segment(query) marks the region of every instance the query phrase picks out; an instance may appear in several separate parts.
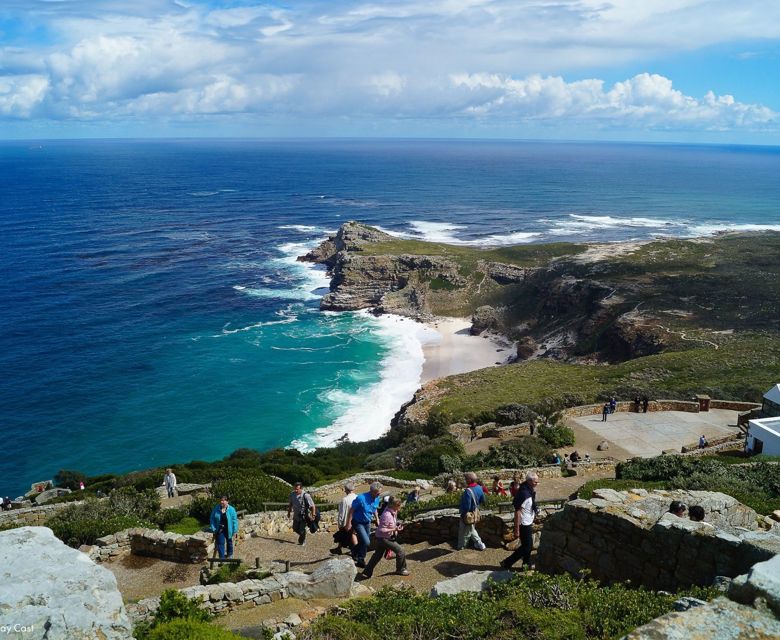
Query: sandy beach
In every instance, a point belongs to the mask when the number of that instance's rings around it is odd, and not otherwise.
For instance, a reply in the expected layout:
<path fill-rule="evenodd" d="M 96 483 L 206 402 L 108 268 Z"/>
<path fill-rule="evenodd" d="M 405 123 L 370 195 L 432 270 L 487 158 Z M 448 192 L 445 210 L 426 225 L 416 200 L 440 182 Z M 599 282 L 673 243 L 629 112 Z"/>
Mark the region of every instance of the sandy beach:
<path fill-rule="evenodd" d="M 472 336 L 469 332 L 471 322 L 469 318 L 441 318 L 426 324 L 440 335 L 440 339 L 423 346 L 424 359 L 422 381 L 424 383 L 436 378 L 457 374 L 505 363 L 515 352 L 513 345 L 497 336 Z"/>

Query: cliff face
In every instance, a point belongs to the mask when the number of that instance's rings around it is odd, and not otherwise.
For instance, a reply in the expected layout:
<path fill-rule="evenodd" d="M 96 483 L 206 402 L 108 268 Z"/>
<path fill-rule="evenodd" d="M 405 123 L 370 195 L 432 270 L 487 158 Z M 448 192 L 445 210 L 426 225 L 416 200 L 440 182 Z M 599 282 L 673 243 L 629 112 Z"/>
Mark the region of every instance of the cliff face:
<path fill-rule="evenodd" d="M 523 358 L 544 357 L 568 360 L 591 356 L 610 359 L 624 359 L 657 352 L 665 346 L 661 336 L 642 318 L 627 317 L 624 296 L 616 294 L 616 288 L 589 275 L 575 276 L 569 272 L 569 264 L 564 258 L 539 260 L 527 265 L 506 263 L 482 257 L 488 251 L 456 249 L 431 243 L 411 243 L 420 254 L 406 251 L 411 245 L 378 230 L 356 222 L 347 222 L 336 234 L 300 259 L 326 265 L 332 277 L 329 292 L 321 301 L 321 310 L 341 311 L 366 309 L 424 319 L 433 315 L 472 315 L 472 333 L 476 335 L 486 330 L 504 334 L 521 342 Z"/>

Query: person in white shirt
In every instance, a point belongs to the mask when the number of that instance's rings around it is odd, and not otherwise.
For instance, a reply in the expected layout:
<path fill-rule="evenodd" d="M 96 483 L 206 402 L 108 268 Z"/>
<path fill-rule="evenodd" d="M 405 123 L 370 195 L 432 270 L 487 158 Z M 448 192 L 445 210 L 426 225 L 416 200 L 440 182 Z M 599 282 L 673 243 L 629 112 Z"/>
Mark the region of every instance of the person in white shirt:
<path fill-rule="evenodd" d="M 352 550 L 357 541 L 353 539 L 353 534 L 351 530 L 347 528 L 347 522 L 349 511 L 356 496 L 353 482 L 347 481 L 343 486 L 345 495 L 339 504 L 337 521 L 339 528 L 333 537 L 337 546 L 330 550 L 331 554 L 341 555 L 343 546 Z"/>
<path fill-rule="evenodd" d="M 167 491 L 167 497 L 172 498 L 176 496 L 177 482 L 176 477 L 172 471 L 169 467 L 166 471 L 166 474 L 164 478 L 164 485 Z"/>
<path fill-rule="evenodd" d="M 529 472 L 524 483 L 520 487 L 514 497 L 513 504 L 515 508 L 514 525 L 516 538 L 520 538 L 521 544 L 512 554 L 500 563 L 502 568 L 509 569 L 517 560 L 522 558 L 523 564 L 530 567 L 530 559 L 533 546 L 533 524 L 537 513 L 536 500 L 536 488 L 539 483 L 538 473 Z"/>

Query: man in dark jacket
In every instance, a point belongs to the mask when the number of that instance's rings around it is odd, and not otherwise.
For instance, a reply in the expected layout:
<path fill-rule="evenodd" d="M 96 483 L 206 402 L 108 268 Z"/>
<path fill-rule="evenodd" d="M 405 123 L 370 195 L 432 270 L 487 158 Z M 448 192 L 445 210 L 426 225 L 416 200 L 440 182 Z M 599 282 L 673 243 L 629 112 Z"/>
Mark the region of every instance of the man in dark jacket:
<path fill-rule="evenodd" d="M 513 503 L 515 510 L 514 526 L 516 538 L 520 538 L 521 545 L 510 556 L 500 563 L 501 567 L 508 569 L 518 560 L 522 558 L 524 564 L 530 567 L 530 558 L 533 547 L 533 524 L 537 512 L 535 487 L 539 484 L 538 474 L 531 472 L 526 475 L 526 480 L 520 487 L 514 498 Z"/>

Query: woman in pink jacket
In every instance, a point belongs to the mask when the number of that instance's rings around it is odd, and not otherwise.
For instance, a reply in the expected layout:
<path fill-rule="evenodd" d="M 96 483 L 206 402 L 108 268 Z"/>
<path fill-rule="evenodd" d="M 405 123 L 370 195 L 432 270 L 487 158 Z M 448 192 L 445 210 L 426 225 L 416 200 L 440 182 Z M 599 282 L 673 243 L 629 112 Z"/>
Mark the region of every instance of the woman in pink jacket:
<path fill-rule="evenodd" d="M 402 531 L 403 527 L 397 523 L 397 514 L 401 507 L 401 499 L 394 497 L 390 497 L 387 508 L 381 514 L 378 527 L 375 532 L 376 548 L 361 576 L 367 579 L 371 577 L 374 569 L 388 549 L 395 554 L 396 564 L 396 574 L 404 576 L 409 575 L 406 565 L 405 553 L 396 539 L 398 532 Z"/>

